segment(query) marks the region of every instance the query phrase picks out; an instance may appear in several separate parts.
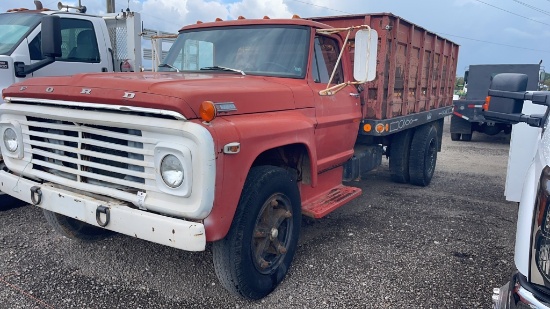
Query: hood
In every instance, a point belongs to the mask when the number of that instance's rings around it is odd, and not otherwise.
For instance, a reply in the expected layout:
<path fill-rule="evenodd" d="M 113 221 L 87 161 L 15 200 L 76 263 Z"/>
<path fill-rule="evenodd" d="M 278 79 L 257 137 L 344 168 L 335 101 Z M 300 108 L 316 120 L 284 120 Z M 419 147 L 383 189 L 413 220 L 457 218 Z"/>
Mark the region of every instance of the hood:
<path fill-rule="evenodd" d="M 280 82 L 281 78 L 248 75 L 244 76 L 231 73 L 208 74 L 200 73 L 149 72 L 151 73 L 104 73 L 82 74 L 66 77 L 34 78 L 24 82 L 16 84 L 4 90 L 3 95 L 7 97 L 20 97 L 58 100 L 132 106 L 169 110 L 179 112 L 189 119 L 198 118 L 200 105 L 203 101 L 224 102 L 233 102 L 237 110 L 227 113 L 232 114 L 259 113 L 272 111 L 294 109 L 294 97 L 291 89 Z M 124 95 L 131 92 L 136 95 Z"/>

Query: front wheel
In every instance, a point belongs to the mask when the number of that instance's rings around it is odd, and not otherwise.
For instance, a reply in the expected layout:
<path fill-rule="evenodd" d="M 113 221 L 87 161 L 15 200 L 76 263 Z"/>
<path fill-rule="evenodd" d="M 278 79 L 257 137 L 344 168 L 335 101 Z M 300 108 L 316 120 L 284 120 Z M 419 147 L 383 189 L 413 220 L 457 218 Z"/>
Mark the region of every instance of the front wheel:
<path fill-rule="evenodd" d="M 55 231 L 64 236 L 73 240 L 92 241 L 103 239 L 113 233 L 113 232 L 89 224 L 48 210 L 43 210 L 43 212 L 47 222 L 53 227 Z"/>
<path fill-rule="evenodd" d="M 0 210 L 5 210 L 26 205 L 27 203 L 11 196 L 2 192 L 0 192 Z"/>
<path fill-rule="evenodd" d="M 5 210 L 26 205 L 27 203 L 0 191 L 0 210 Z M 0 160 L 0 170 L 3 170 L 5 167 L 5 163 Z"/>
<path fill-rule="evenodd" d="M 286 170 L 278 167 L 270 166 L 262 166 L 252 168 L 246 180 L 241 196 L 230 230 L 224 239 L 218 241 L 213 244 L 213 258 L 215 271 L 221 283 L 226 289 L 235 294 L 250 299 L 260 299 L 272 292 L 283 279 L 289 270 L 297 245 L 300 231 L 301 219 L 301 212 L 300 195 L 295 178 Z"/>

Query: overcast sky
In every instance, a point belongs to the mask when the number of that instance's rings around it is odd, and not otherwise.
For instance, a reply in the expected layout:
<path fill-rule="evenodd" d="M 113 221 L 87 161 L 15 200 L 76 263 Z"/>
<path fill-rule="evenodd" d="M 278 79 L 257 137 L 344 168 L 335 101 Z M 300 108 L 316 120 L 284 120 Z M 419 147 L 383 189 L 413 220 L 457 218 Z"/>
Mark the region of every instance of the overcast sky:
<path fill-rule="evenodd" d="M 304 17 L 389 12 L 460 44 L 459 60 L 457 74 L 462 75 L 467 66 L 473 64 L 522 63 L 537 63 L 542 60 L 546 70 L 550 72 L 550 0 L 377 0 L 128 0 L 116 0 L 116 10 L 125 9 L 129 5 L 133 11 L 141 12 L 145 27 L 171 32 L 175 32 L 183 26 L 198 20 L 212 21 L 217 17 L 224 19 L 235 19 L 240 15 L 250 18 L 260 18 L 266 15 L 273 17 L 291 17 L 294 13 Z M 106 0 L 82 0 L 82 4 L 88 6 L 88 13 L 101 14 L 105 12 Z M 32 0 L 1 0 L 0 11 L 5 11 L 10 8 L 25 6 L 30 8 L 34 6 Z M 58 1 L 42 0 L 45 7 L 55 8 Z M 62 1 L 67 4 L 73 4 L 79 1 Z"/>

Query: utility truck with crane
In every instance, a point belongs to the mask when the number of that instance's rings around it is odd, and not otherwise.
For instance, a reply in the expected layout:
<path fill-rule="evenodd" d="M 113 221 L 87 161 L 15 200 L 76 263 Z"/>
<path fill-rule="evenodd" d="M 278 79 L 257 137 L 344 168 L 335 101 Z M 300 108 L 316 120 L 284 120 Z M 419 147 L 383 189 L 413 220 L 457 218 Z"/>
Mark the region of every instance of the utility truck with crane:
<path fill-rule="evenodd" d="M 380 165 L 383 155 L 388 156 L 392 180 L 426 187 L 432 179 L 441 143 L 444 117 L 452 113 L 452 98 L 458 53 L 458 45 L 393 14 L 382 13 L 303 19 L 244 19 L 199 23 L 183 27 L 158 72 L 99 74 L 80 74 L 69 77 L 36 78 L 8 87 L 3 93 L 5 103 L 0 106 L 0 144 L 6 167 L 0 173 L 0 190 L 43 209 L 45 217 L 56 230 L 71 238 L 91 240 L 103 237 L 108 230 L 183 250 L 203 251 L 208 241 L 213 243 L 214 269 L 222 285 L 230 291 L 249 299 L 263 298 L 275 288 L 288 272 L 297 247 L 302 215 L 321 218 L 359 196 L 362 190 L 349 184 L 369 176 L 367 172 Z M 52 36 L 47 55 L 55 56 L 62 54 L 57 36 Z"/>
<path fill-rule="evenodd" d="M 127 10 L 120 13 L 111 13 L 104 16 L 98 16 L 86 14 L 86 7 L 81 5 L 79 0 L 78 6 L 71 6 L 58 3 L 58 10 L 51 10 L 43 7 L 40 1 L 34 1 L 37 7 L 33 10 L 21 8 L 8 10 L 8 12 L 0 14 L 0 91 L 13 84 L 34 77 L 72 75 L 77 73 L 94 72 L 140 71 L 142 67 L 141 42 L 142 26 L 140 14 Z M 0 192 L 0 209 L 4 207 L 21 204 L 22 202 Z M 61 44 L 60 54 L 50 54 L 54 35 L 57 44 Z M 4 169 L 0 155 L 0 168 Z M 69 13 L 69 8 L 77 11 Z"/>

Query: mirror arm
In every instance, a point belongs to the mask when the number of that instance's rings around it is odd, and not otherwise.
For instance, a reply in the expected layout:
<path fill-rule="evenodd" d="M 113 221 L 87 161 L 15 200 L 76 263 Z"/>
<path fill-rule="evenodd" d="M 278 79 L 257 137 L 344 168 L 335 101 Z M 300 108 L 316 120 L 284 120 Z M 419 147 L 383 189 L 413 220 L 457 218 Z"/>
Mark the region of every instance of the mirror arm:
<path fill-rule="evenodd" d="M 345 28 L 337 28 L 317 29 L 316 31 L 317 33 L 326 34 L 334 34 L 345 31 L 349 31 L 357 29 L 357 30 L 364 29 L 370 29 L 370 26 L 368 25 L 361 25 L 359 26 L 353 26 Z"/>
<path fill-rule="evenodd" d="M 366 25 L 359 26 L 354 26 L 346 28 L 319 29 L 316 30 L 316 33 L 324 34 L 329 35 L 334 34 L 345 31 L 349 31 L 348 32 L 345 39 L 343 44 L 335 66 L 331 75 L 326 89 L 319 91 L 319 94 L 323 96 L 333 95 L 343 89 L 347 86 L 353 84 L 360 84 L 364 82 L 345 82 L 334 86 L 330 86 L 340 63 L 346 45 L 353 29 L 370 29 L 370 26 Z"/>
<path fill-rule="evenodd" d="M 550 106 L 550 92 L 545 91 L 525 92 L 511 92 L 507 91 L 495 90 L 490 89 L 488 93 L 489 96 L 519 100 L 530 100 L 534 104 Z"/>
<path fill-rule="evenodd" d="M 326 89 L 319 91 L 319 94 L 323 96 L 332 95 L 343 89 L 344 87 L 348 85 L 348 83 L 344 83 L 336 85 L 331 87 L 332 82 L 337 71 L 343 54 L 350 35 L 352 30 L 351 27 L 348 31 L 348 32 L 336 62 L 328 82 L 327 87 Z"/>
<path fill-rule="evenodd" d="M 531 92 L 526 95 L 527 100 L 531 100 L 534 104 L 550 106 L 550 92 L 546 91 L 545 92 L 539 91 L 537 92 Z"/>
<path fill-rule="evenodd" d="M 532 127 L 542 127 L 543 123 L 544 115 L 536 115 L 514 114 L 501 113 L 497 112 L 485 111 L 483 113 L 484 117 L 488 120 L 505 121 L 511 124 L 516 124 L 522 122 L 527 124 Z"/>
<path fill-rule="evenodd" d="M 521 100 L 526 100 L 526 92 L 514 92 L 498 90 L 489 89 L 488 94 L 489 96 L 494 97 L 506 98 L 510 99 Z"/>
<path fill-rule="evenodd" d="M 40 61 L 33 64 L 27 65 L 23 62 L 15 62 L 14 65 L 15 70 L 14 71 L 16 77 L 21 78 L 25 78 L 26 76 L 27 75 L 32 73 L 56 61 L 54 57 L 46 57 L 46 58 Z"/>
<path fill-rule="evenodd" d="M 329 88 L 330 84 L 327 85 L 327 88 L 319 91 L 319 95 L 324 96 L 328 96 L 336 94 L 338 92 L 343 89 L 347 86 L 351 84 L 353 84 L 353 82 L 343 82 L 345 83 L 338 84 L 331 87 L 330 86 Z"/>
<path fill-rule="evenodd" d="M 337 70 L 338 70 L 338 67 L 341 62 L 341 59 L 348 41 L 351 33 L 351 29 L 349 29 L 343 44 L 334 68 L 327 85 L 327 90 L 328 88 L 332 82 Z"/>
<path fill-rule="evenodd" d="M 522 115 L 521 120 L 523 122 L 527 123 L 529 126 L 534 127 L 538 127 L 538 128 L 542 127 L 544 123 L 543 122 L 544 116 L 538 115 Z"/>
<path fill-rule="evenodd" d="M 361 85 L 365 83 L 358 81 L 349 81 L 339 84 L 335 85 L 331 87 L 327 87 L 326 89 L 319 91 L 319 94 L 323 96 L 333 95 L 346 87 L 346 86 L 351 85 L 360 85 L 357 87 L 361 87 L 361 91 L 359 88 L 358 91 L 361 92 L 365 90 L 363 89 Z"/>

